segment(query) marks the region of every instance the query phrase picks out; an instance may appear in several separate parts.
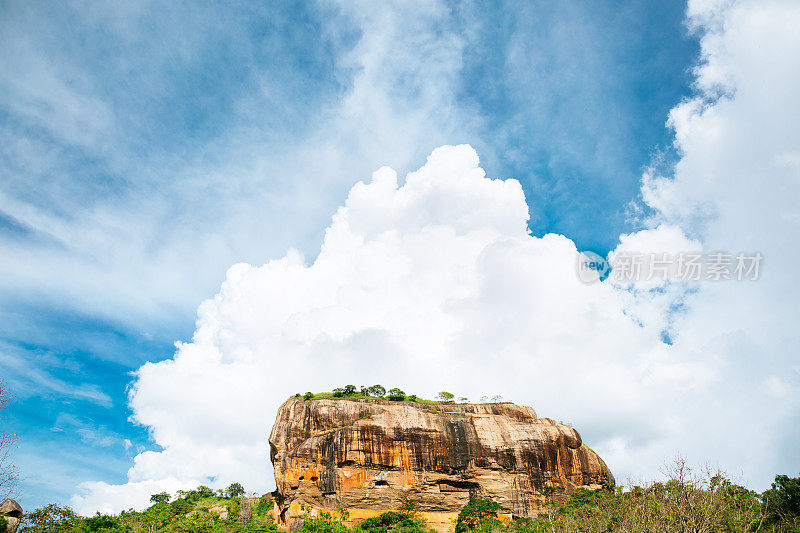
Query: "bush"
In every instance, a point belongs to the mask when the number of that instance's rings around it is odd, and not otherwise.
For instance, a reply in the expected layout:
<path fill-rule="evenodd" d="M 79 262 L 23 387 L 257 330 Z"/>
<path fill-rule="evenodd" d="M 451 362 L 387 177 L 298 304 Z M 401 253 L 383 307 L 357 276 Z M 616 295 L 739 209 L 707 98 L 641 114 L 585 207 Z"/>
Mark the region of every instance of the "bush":
<path fill-rule="evenodd" d="M 456 524 L 455 533 L 463 533 L 474 530 L 489 531 L 501 526 L 501 524 L 498 518 L 498 513 L 501 508 L 499 504 L 491 500 L 485 499 L 471 499 L 459 513 Z"/>
<path fill-rule="evenodd" d="M 172 514 L 177 515 L 184 515 L 190 512 L 194 509 L 194 504 L 186 498 L 179 498 L 169 504 Z"/>
<path fill-rule="evenodd" d="M 123 533 L 128 531 L 131 529 L 123 525 L 122 525 L 119 518 L 107 515 L 102 515 L 98 512 L 94 517 L 88 518 L 84 520 L 84 530 L 88 532 L 111 533 Z"/>
<path fill-rule="evenodd" d="M 389 511 L 377 516 L 365 520 L 353 529 L 366 533 L 385 533 L 392 531 L 407 533 L 422 533 L 426 532 L 423 522 L 416 519 L 412 513 L 408 512 L 399 512 Z"/>
<path fill-rule="evenodd" d="M 314 398 L 314 394 L 311 392 L 306 392 L 304 396 L 303 396 L 306 401 L 311 400 Z"/>
<path fill-rule="evenodd" d="M 255 506 L 254 511 L 256 514 L 263 515 L 268 513 L 273 509 L 274 505 L 274 501 L 271 499 L 260 499 L 257 505 Z"/>

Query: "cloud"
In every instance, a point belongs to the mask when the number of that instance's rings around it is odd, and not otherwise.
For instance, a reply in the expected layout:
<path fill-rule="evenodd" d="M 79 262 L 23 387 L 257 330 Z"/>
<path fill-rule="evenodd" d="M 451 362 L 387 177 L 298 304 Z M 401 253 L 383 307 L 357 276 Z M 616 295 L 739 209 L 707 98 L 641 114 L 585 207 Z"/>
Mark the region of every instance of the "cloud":
<path fill-rule="evenodd" d="M 188 9 L 177 4 L 153 17 L 146 5 L 121 11 L 111 4 L 61 6 L 55 15 L 42 13 L 36 6 L 13 6 L 3 27 L 0 85 L 4 89 L 0 107 L 12 118 L 0 133 L 0 168 L 5 178 L 0 190 L 0 251 L 16 260 L 0 263 L 0 286 L 9 296 L 55 300 L 79 312 L 145 331 L 171 329 L 217 286 L 229 265 L 240 260 L 260 262 L 293 246 L 312 251 L 319 245 L 318 231 L 357 176 L 364 176 L 385 162 L 404 169 L 417 164 L 433 146 L 466 137 L 478 116 L 463 111 L 455 102 L 461 43 L 454 33 L 438 31 L 449 10 L 437 3 L 421 2 L 418 10 L 389 5 L 387 9 L 335 3 L 319 3 L 299 13 L 276 7 L 236 11 L 213 7 Z M 256 37 L 239 29 L 283 19 L 303 18 L 308 24 L 292 25 L 291 39 L 307 43 L 308 49 L 291 48 L 268 27 Z M 203 91 L 202 102 L 197 103 L 196 77 L 216 79 Z M 32 20 L 49 31 L 36 31 L 26 26 Z M 77 34 L 55 38 L 65 26 Z M 170 31 L 177 23 L 187 27 L 185 32 Z M 83 42 L 101 43 L 87 51 Z"/>
<path fill-rule="evenodd" d="M 610 284 L 583 285 L 576 275 L 577 250 L 570 240 L 558 235 L 530 236 L 527 230 L 528 207 L 518 181 L 487 179 L 471 146 L 443 146 L 432 153 L 423 167 L 407 176 L 401 186 L 394 171 L 385 167 L 375 172 L 369 182 L 355 185 L 327 228 L 319 256 L 308 265 L 296 250 L 259 267 L 239 263 L 230 269 L 218 295 L 200 305 L 196 332 L 191 343 L 178 344 L 175 358 L 139 368 L 129 401 L 136 421 L 148 427 L 163 451 L 138 454 L 124 486 L 86 485 L 72 503 L 84 513 L 113 500 L 140 507 L 148 501 L 142 487 L 167 478 L 225 485 L 235 480 L 262 491 L 273 485 L 266 440 L 277 406 L 292 393 L 327 389 L 346 383 L 379 383 L 430 396 L 442 388 L 475 398 L 496 393 L 535 406 L 542 414 L 571 420 L 602 419 L 605 428 L 588 430 L 593 447 L 634 432 L 644 442 L 663 430 L 650 413 L 658 411 L 658 391 L 696 388 L 712 378 L 716 369 L 702 361 L 686 362 L 671 360 L 657 330 L 638 323 L 625 314 L 626 298 Z"/>
<path fill-rule="evenodd" d="M 787 346 L 798 345 L 790 288 L 800 246 L 797 165 L 799 111 L 794 98 L 800 83 L 794 63 L 800 44 L 793 26 L 800 18 L 796 4 L 778 2 L 689 4 L 689 24 L 702 35 L 702 61 L 696 72 L 698 97 L 679 104 L 669 116 L 681 158 L 671 176 L 644 175 L 642 194 L 651 212 L 650 229 L 623 236 L 618 250 L 671 251 L 700 246 L 703 250 L 762 251 L 767 259 L 762 280 L 750 283 L 704 284 L 691 290 L 681 286 L 625 288 L 611 282 L 581 284 L 576 274 L 577 249 L 567 237 L 549 234 L 539 238 L 527 234 L 528 207 L 518 182 L 486 179 L 474 150 L 467 146 L 442 146 L 401 183 L 392 169 L 380 168 L 369 181 L 355 185 L 327 228 L 319 255 L 308 263 L 297 250 L 257 267 L 241 263 L 230 268 L 218 294 L 200 306 L 193 341 L 178 344 L 174 358 L 140 367 L 129 398 L 135 421 L 148 427 L 160 450 L 138 454 L 125 484 L 85 483 L 72 502 L 80 512 L 145 505 L 150 493 L 204 482 L 220 485 L 239 480 L 251 489 L 266 490 L 273 484 L 265 441 L 278 404 L 291 393 L 329 389 L 336 385 L 381 383 L 428 395 L 443 388 L 472 397 L 499 393 L 512 400 L 533 405 L 542 415 L 572 420 L 619 476 L 651 477 L 666 458 L 683 451 L 691 460 L 713 460 L 761 489 L 776 472 L 796 471 L 797 406 L 798 365 Z M 662 341 L 668 329 L 672 343 Z"/>

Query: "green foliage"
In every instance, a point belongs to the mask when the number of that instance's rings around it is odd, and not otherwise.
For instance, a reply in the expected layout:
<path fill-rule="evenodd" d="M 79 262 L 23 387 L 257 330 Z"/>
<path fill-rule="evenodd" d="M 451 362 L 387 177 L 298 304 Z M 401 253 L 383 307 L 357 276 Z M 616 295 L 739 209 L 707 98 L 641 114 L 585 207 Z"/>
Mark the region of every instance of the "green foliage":
<path fill-rule="evenodd" d="M 697 476 L 679 460 L 669 480 L 633 488 L 625 493 L 621 487 L 610 486 L 595 490 L 577 489 L 565 503 L 557 503 L 558 495 L 548 490 L 546 512 L 535 519 L 515 521 L 501 528 L 502 533 L 549 533 L 582 531 L 627 532 L 641 531 L 654 532 L 690 531 L 727 532 L 764 531 L 781 532 L 795 531 L 794 526 L 785 522 L 773 527 L 766 524 L 761 495 L 733 483 L 722 475 Z"/>
<path fill-rule="evenodd" d="M 258 515 L 265 515 L 269 513 L 273 509 L 274 505 L 274 501 L 271 499 L 261 499 L 258 503 L 253 510 L 254 513 Z"/>
<path fill-rule="evenodd" d="M 239 499 L 234 497 L 227 503 L 228 519 L 229 520 L 233 521 L 237 520 L 240 514 L 241 508 L 241 503 Z"/>
<path fill-rule="evenodd" d="M 386 393 L 386 389 L 382 386 L 378 384 L 366 388 L 365 391 L 366 395 L 376 397 L 383 397 Z"/>
<path fill-rule="evenodd" d="M 94 517 L 86 518 L 83 522 L 83 530 L 87 532 L 108 533 L 126 533 L 130 531 L 130 527 L 124 524 L 122 524 L 119 517 L 104 515 L 97 513 Z"/>
<path fill-rule="evenodd" d="M 26 514 L 25 519 L 24 531 L 32 533 L 69 532 L 80 532 L 83 520 L 73 510 L 68 507 L 60 506 L 56 504 L 51 504 Z"/>
<path fill-rule="evenodd" d="M 166 503 L 170 501 L 171 497 L 169 493 L 165 492 L 160 493 L 151 495 L 149 501 L 153 503 Z"/>
<path fill-rule="evenodd" d="M 485 499 L 470 499 L 469 501 L 460 512 L 457 519 L 455 533 L 464 533 L 470 531 L 491 531 L 501 526 L 497 515 L 501 508 L 499 504 L 491 500 Z"/>
<path fill-rule="evenodd" d="M 5 532 L 8 525 L 7 521 L 3 515 L 0 515 L 0 532 Z"/>
<path fill-rule="evenodd" d="M 800 522 L 800 477 L 795 478 L 791 478 L 785 475 L 777 475 L 770 489 L 764 493 L 764 497 L 768 511 L 768 520 L 772 523 L 776 523 L 784 521 L 789 521 Z"/>
<path fill-rule="evenodd" d="M 180 491 L 175 500 L 170 502 L 158 497 L 158 502 L 143 511 L 126 511 L 114 516 L 100 514 L 84 519 L 67 507 L 50 505 L 26 514 L 19 533 L 221 533 L 270 533 L 278 531 L 271 512 L 274 504 L 268 497 L 247 503 L 254 503 L 248 518 L 241 517 L 239 512 L 243 501 L 240 497 L 218 498 L 210 487 L 201 486 L 194 490 Z M 228 507 L 228 520 L 222 520 L 216 512 L 209 512 L 210 507 Z M 239 484 L 233 484 L 225 490 L 237 494 L 244 491 Z"/>
<path fill-rule="evenodd" d="M 412 533 L 427 533 L 423 521 L 416 518 L 412 512 L 408 511 L 403 511 L 397 512 L 389 511 L 375 517 L 367 519 L 352 529 L 361 533 L 385 533 L 389 532 Z"/>
<path fill-rule="evenodd" d="M 198 494 L 199 498 L 200 499 L 213 497 L 215 493 L 212 489 L 206 486 L 201 485 L 197 488 L 195 492 Z"/>
<path fill-rule="evenodd" d="M 245 491 L 243 487 L 240 483 L 236 482 L 230 485 L 225 489 L 225 493 L 226 497 L 231 498 L 237 498 L 244 495 Z"/>
<path fill-rule="evenodd" d="M 438 399 L 444 402 L 449 402 L 453 400 L 454 396 L 455 395 L 451 393 L 446 391 L 442 391 L 437 394 L 437 399 Z"/>
<path fill-rule="evenodd" d="M 331 392 L 314 393 L 308 392 L 304 395 L 296 394 L 292 398 L 303 398 L 306 400 L 318 399 L 347 398 L 382 398 L 386 397 L 386 389 L 380 385 L 375 385 L 368 387 L 363 386 L 357 391 L 354 386 L 350 385 L 344 387 L 336 388 Z M 398 391 L 401 393 L 387 399 L 396 401 L 407 400 L 423 404 L 437 404 L 442 402 L 439 400 L 430 400 L 419 397 L 415 395 L 405 395 L 402 390 L 395 388 L 390 391 Z"/>
<path fill-rule="evenodd" d="M 194 509 L 194 504 L 189 499 L 185 498 L 180 498 L 173 501 L 169 504 L 170 509 L 173 515 L 184 515 L 190 512 Z"/>
<path fill-rule="evenodd" d="M 349 514 L 346 509 L 341 509 L 335 513 L 321 511 L 318 517 L 306 519 L 298 533 L 427 533 L 433 533 L 424 528 L 424 522 L 416 518 L 411 510 L 391 511 L 385 512 L 378 516 L 367 519 L 352 528 L 348 528 L 343 522 L 349 519 Z"/>
<path fill-rule="evenodd" d="M 406 397 L 405 392 L 398 388 L 393 388 L 388 391 L 387 398 L 392 401 L 403 401 Z"/>

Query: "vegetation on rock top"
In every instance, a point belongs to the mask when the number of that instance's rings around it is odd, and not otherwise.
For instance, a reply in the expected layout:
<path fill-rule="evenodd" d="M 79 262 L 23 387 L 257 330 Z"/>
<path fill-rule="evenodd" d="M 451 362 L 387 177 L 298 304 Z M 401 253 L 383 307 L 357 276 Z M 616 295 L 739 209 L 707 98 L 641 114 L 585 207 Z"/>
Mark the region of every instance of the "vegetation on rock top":
<path fill-rule="evenodd" d="M 303 394 L 297 393 L 292 398 L 302 398 L 306 400 L 323 399 L 383 399 L 393 401 L 410 401 L 425 404 L 460 403 L 468 403 L 469 399 L 463 396 L 456 398 L 454 394 L 444 391 L 438 393 L 436 399 L 425 399 L 413 394 L 407 394 L 402 390 L 398 388 L 387 389 L 381 385 L 363 386 L 359 388 L 353 385 L 346 385 L 329 392 L 314 393 L 310 392 Z M 502 395 L 482 396 L 478 403 L 511 403 L 502 401 Z"/>

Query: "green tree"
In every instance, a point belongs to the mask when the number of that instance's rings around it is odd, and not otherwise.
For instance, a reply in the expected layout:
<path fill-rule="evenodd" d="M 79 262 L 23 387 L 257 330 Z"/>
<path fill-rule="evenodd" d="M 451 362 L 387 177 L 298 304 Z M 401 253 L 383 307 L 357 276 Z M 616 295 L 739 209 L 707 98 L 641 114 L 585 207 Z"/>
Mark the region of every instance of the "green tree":
<path fill-rule="evenodd" d="M 386 394 L 386 389 L 382 386 L 378 384 L 370 386 L 365 390 L 369 396 L 382 397 Z"/>
<path fill-rule="evenodd" d="M 200 485 L 196 490 L 200 498 L 208 498 L 214 496 L 214 490 L 206 486 Z"/>
<path fill-rule="evenodd" d="M 455 533 L 463 533 L 474 530 L 489 531 L 498 528 L 501 524 L 498 518 L 498 513 L 501 508 L 499 504 L 491 500 L 485 499 L 471 499 L 459 513 L 456 523 Z"/>
<path fill-rule="evenodd" d="M 311 400 L 314 398 L 314 394 L 311 392 L 306 392 L 304 396 L 304 398 L 306 401 Z"/>
<path fill-rule="evenodd" d="M 446 391 L 442 391 L 438 393 L 437 398 L 443 402 L 447 402 L 451 401 L 454 397 L 455 396 L 451 393 Z"/>
<path fill-rule="evenodd" d="M 242 485 L 238 482 L 234 482 L 225 489 L 225 493 L 226 497 L 231 498 L 237 498 L 243 495 L 245 491 Z"/>
<path fill-rule="evenodd" d="M 173 501 L 169 504 L 171 510 L 174 515 L 184 515 L 190 512 L 194 509 L 194 504 L 186 498 L 180 498 Z"/>
<path fill-rule="evenodd" d="M 388 399 L 394 401 L 401 401 L 405 400 L 405 392 L 398 388 L 393 388 L 388 391 Z"/>
<path fill-rule="evenodd" d="M 170 494 L 166 492 L 161 492 L 161 493 L 150 495 L 150 502 L 157 504 L 158 503 L 168 503 L 171 498 Z"/>
<path fill-rule="evenodd" d="M 81 529 L 83 521 L 71 508 L 54 504 L 50 504 L 46 506 L 35 510 L 25 515 L 25 522 L 24 531 L 32 533 L 49 533 L 51 532 L 78 533 Z"/>
<path fill-rule="evenodd" d="M 775 480 L 772 484 L 772 487 L 764 493 L 763 497 L 766 502 L 770 521 L 774 523 L 793 520 L 800 519 L 800 477 L 795 478 L 791 478 L 785 475 L 776 475 Z"/>
<path fill-rule="evenodd" d="M 347 385 L 343 388 L 343 392 L 345 396 L 348 396 L 356 394 L 357 390 L 356 386 L 352 385 Z"/>

